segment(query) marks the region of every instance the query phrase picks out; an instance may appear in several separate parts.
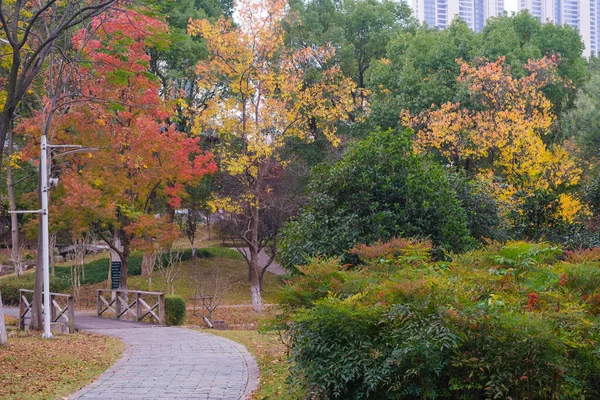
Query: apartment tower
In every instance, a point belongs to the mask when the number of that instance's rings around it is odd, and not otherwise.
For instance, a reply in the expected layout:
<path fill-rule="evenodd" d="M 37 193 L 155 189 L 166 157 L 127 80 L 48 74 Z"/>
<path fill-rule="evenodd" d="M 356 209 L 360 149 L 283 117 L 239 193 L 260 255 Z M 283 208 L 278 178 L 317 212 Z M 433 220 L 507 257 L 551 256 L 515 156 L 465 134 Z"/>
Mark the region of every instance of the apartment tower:
<path fill-rule="evenodd" d="M 600 44 L 600 31 L 598 26 L 599 20 L 600 0 L 519 0 L 519 10 L 528 10 L 531 14 L 542 22 L 552 22 L 558 25 L 568 25 L 578 30 L 585 45 L 584 56 L 598 55 Z"/>
<path fill-rule="evenodd" d="M 477 32 L 482 30 L 487 19 L 502 14 L 504 10 L 504 0 L 412 0 L 413 11 L 420 22 L 425 22 L 428 26 L 443 29 L 447 27 L 457 15 L 472 29 Z"/>

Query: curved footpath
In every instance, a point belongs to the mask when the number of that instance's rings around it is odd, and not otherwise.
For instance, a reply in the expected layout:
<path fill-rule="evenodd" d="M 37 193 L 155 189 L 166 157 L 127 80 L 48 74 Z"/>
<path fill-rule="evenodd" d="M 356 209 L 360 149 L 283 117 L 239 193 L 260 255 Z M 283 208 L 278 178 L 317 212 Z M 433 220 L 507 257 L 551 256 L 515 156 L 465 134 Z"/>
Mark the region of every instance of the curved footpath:
<path fill-rule="evenodd" d="M 72 399 L 180 399 L 231 400 L 248 399 L 251 392 L 256 388 L 258 380 L 258 367 L 255 360 L 242 345 L 224 338 L 184 328 L 164 327 L 78 315 L 76 315 L 76 327 L 83 330 L 115 337 L 124 342 L 125 349 L 122 357 L 95 381 L 70 397 Z M 5 309 L 7 315 L 18 314 L 17 309 Z"/>

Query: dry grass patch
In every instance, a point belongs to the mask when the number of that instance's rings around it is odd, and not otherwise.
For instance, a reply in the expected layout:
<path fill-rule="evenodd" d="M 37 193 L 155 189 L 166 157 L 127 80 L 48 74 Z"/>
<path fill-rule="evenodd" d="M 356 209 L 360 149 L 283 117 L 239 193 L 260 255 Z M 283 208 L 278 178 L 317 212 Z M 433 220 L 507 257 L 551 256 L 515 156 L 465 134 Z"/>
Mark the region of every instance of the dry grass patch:
<path fill-rule="evenodd" d="M 212 316 L 213 320 L 221 320 L 225 322 L 230 330 L 256 330 L 260 326 L 262 322 L 267 321 L 275 317 L 277 311 L 275 306 L 268 306 L 263 313 L 255 313 L 251 305 L 243 305 L 241 306 L 223 306 L 214 311 Z M 197 307 L 195 313 L 190 309 L 187 310 L 185 322 L 186 325 L 205 326 L 200 307 Z"/>
<path fill-rule="evenodd" d="M 15 326 L 15 328 L 18 324 L 18 319 L 7 315 L 4 315 L 5 326 L 6 324 L 7 328 L 10 327 Z"/>
<path fill-rule="evenodd" d="M 87 333 L 57 336 L 51 340 L 42 339 L 39 332 L 20 332 L 14 331 L 9 334 L 9 346 L 0 348 L 0 398 L 8 400 L 21 399 L 59 398 L 73 393 L 91 382 L 117 360 L 123 352 L 123 344 L 116 339 Z"/>

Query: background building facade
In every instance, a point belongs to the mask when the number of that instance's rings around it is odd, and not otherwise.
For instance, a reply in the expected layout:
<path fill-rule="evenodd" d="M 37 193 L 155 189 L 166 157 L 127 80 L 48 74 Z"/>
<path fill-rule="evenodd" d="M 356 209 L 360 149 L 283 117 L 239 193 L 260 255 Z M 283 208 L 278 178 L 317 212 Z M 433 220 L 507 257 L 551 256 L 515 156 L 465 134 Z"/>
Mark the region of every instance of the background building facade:
<path fill-rule="evenodd" d="M 598 55 L 600 40 L 600 31 L 598 28 L 598 11 L 600 8 L 600 0 L 519 0 L 519 10 L 527 10 L 542 22 L 552 22 L 558 25 L 568 25 L 578 30 L 585 45 L 584 56 Z"/>
<path fill-rule="evenodd" d="M 412 0 L 413 11 L 417 17 L 421 22 L 425 22 L 428 26 L 443 29 L 447 27 L 457 15 L 472 29 L 478 32 L 482 30 L 487 19 L 502 14 L 504 10 L 504 0 Z"/>

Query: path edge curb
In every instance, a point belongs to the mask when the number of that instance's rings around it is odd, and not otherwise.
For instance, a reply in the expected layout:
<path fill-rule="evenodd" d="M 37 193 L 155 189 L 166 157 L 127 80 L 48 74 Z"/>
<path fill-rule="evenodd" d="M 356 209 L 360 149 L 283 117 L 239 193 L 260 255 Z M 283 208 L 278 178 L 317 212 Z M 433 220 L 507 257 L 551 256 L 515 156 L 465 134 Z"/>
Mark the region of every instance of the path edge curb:
<path fill-rule="evenodd" d="M 92 382 L 82 388 L 75 393 L 67 397 L 70 400 L 77 399 L 84 395 L 101 384 L 114 374 L 118 369 L 130 359 L 133 351 L 133 345 L 121 338 L 107 334 L 103 334 L 95 332 L 92 330 L 82 330 L 89 333 L 106 336 L 114 338 L 120 341 L 124 347 L 121 357 L 111 366 L 106 370 Z"/>
<path fill-rule="evenodd" d="M 257 362 L 254 356 L 249 352 L 245 346 L 231 339 L 221 336 L 217 335 L 213 335 L 212 333 L 203 331 L 202 333 L 206 333 L 223 339 L 230 343 L 234 347 L 238 350 L 243 357 L 245 362 L 248 374 L 246 385 L 244 392 L 240 398 L 240 400 L 246 400 L 250 399 L 251 394 L 255 392 L 258 387 L 259 378 L 260 374 L 260 370 Z"/>

